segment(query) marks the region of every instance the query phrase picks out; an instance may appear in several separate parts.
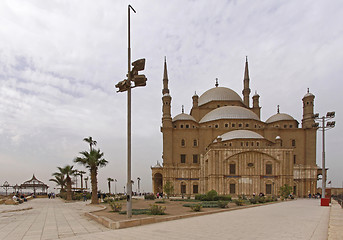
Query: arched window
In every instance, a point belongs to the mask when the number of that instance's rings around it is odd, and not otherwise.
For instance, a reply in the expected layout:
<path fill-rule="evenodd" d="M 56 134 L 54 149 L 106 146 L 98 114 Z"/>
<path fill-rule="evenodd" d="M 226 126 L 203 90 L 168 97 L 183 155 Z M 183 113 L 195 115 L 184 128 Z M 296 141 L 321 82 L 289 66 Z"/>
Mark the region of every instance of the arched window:
<path fill-rule="evenodd" d="M 186 194 L 186 184 L 185 183 L 181 183 L 181 194 Z"/>
<path fill-rule="evenodd" d="M 296 140 L 294 138 L 292 141 L 292 147 L 295 147 L 296 145 Z"/>
<path fill-rule="evenodd" d="M 198 192 L 198 184 L 193 184 L 193 194 L 197 194 Z"/>
<path fill-rule="evenodd" d="M 230 186 L 229 192 L 230 190 L 230 194 L 235 194 L 236 192 L 236 184 L 234 183 L 230 183 L 229 188 Z"/>
<path fill-rule="evenodd" d="M 229 174 L 232 175 L 236 174 L 236 164 L 234 163 L 230 163 L 229 166 Z"/>
<path fill-rule="evenodd" d="M 181 141 L 181 146 L 184 147 L 185 145 L 185 140 L 183 138 Z"/>
<path fill-rule="evenodd" d="M 198 143 L 196 139 L 194 139 L 193 142 L 193 146 L 196 147 L 198 146 Z"/>
<path fill-rule="evenodd" d="M 272 173 L 272 164 L 268 163 L 266 165 L 266 175 L 271 175 Z"/>

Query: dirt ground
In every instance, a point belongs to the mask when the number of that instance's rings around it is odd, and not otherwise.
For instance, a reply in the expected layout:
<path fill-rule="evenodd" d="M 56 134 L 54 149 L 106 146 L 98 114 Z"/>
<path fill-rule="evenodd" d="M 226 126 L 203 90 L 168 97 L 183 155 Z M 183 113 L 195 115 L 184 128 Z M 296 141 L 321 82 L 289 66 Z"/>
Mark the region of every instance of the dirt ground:
<path fill-rule="evenodd" d="M 181 206 L 187 203 L 194 204 L 197 202 L 174 201 L 172 201 L 165 199 L 165 203 L 155 203 L 161 200 L 153 200 L 133 199 L 132 204 L 132 209 L 149 209 L 150 205 L 155 204 L 166 207 L 165 215 L 148 215 L 144 214 L 138 215 L 132 215 L 132 219 L 137 219 L 151 217 L 161 218 L 165 218 L 171 216 L 184 215 L 194 213 L 190 207 Z M 106 209 L 101 211 L 93 212 L 94 215 L 106 217 L 114 221 L 118 221 L 127 220 L 127 215 L 116 213 L 118 212 L 113 212 L 111 208 L 108 204 L 102 203 L 101 206 L 106 206 Z M 202 208 L 200 212 L 208 212 L 221 210 L 225 211 L 225 209 L 217 208 Z M 122 211 L 126 211 L 126 201 L 119 201 L 122 205 Z M 229 208 L 238 208 L 235 203 L 230 202 L 228 205 Z"/>

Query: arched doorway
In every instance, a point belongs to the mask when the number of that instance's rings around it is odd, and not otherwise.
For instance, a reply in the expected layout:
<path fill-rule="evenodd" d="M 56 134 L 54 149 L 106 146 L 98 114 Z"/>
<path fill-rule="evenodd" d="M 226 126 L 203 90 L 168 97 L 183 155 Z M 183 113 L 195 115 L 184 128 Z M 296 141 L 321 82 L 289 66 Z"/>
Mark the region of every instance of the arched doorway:
<path fill-rule="evenodd" d="M 154 194 L 157 194 L 159 192 L 163 192 L 163 177 L 161 173 L 156 173 L 154 176 L 153 181 L 154 179 L 153 183 L 154 181 L 154 190 L 153 188 Z"/>

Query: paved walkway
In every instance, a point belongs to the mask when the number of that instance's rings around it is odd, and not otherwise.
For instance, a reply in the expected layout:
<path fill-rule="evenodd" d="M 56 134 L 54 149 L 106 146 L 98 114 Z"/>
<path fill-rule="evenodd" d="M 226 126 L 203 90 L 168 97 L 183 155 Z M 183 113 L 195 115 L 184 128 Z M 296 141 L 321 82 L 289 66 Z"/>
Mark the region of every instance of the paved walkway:
<path fill-rule="evenodd" d="M 0 239 L 9 240 L 24 240 L 55 239 L 82 235 L 97 232 L 108 231 L 108 229 L 101 225 L 95 222 L 90 220 L 83 216 L 84 212 L 99 209 L 98 207 L 92 206 L 86 206 L 84 202 L 66 203 L 59 199 L 35 199 L 23 204 L 14 206 L 6 205 L 0 205 Z M 7 211 L 25 209 L 32 207 L 32 209 L 28 210 L 9 212 Z"/>
<path fill-rule="evenodd" d="M 330 211 L 330 215 L 329 228 L 328 232 L 329 232 L 328 236 L 328 240 L 342 240 L 343 238 L 343 208 L 334 200 L 332 200 L 332 203 Z"/>
<path fill-rule="evenodd" d="M 93 240 L 98 239 L 175 239 L 195 239 L 199 240 L 204 239 L 250 239 L 269 239 L 273 240 L 277 239 L 298 240 L 304 239 L 309 240 L 327 240 L 327 235 L 330 207 L 319 207 L 319 200 L 299 199 L 299 200 L 239 210 L 191 218 L 136 227 L 80 236 L 81 237 L 68 238 L 68 240 L 75 239 Z"/>
<path fill-rule="evenodd" d="M 320 207 L 320 200 L 310 199 L 302 199 L 240 210 L 178 220 L 118 230 L 109 230 L 97 223 L 89 220 L 82 216 L 84 212 L 97 208 L 93 206 L 86 206 L 83 202 L 70 203 L 66 204 L 60 200 L 36 199 L 19 206 L 22 208 L 33 207 L 32 210 L 13 212 L 2 212 L 6 209 L 19 207 L 17 206 L 6 206 L 0 205 L 0 239 L 56 239 L 61 238 L 65 240 L 80 239 L 86 240 L 107 239 L 132 239 L 136 240 L 145 239 L 200 239 L 250 239 L 284 239 L 326 240 L 328 236 L 329 215 L 335 213 L 335 221 L 329 220 L 334 224 L 338 224 L 335 233 L 338 238 L 330 239 L 343 239 L 342 225 L 343 215 L 341 209 L 333 204 L 333 207 Z M 335 228 L 330 227 L 331 231 Z"/>

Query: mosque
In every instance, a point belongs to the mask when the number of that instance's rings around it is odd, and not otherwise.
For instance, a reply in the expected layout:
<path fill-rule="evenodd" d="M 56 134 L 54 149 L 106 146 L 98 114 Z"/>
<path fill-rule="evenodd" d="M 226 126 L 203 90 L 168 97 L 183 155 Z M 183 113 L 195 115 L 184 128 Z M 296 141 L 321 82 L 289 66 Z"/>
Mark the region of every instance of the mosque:
<path fill-rule="evenodd" d="M 316 192 L 317 186 L 317 179 L 322 170 L 316 164 L 316 135 L 317 127 L 313 127 L 314 95 L 308 91 L 302 99 L 303 105 L 303 116 L 300 127 L 298 121 L 288 114 L 278 112 L 263 122 L 260 117 L 261 109 L 259 102 L 260 97 L 256 92 L 252 97 L 252 107 L 250 103 L 250 96 L 248 62 L 246 58 L 242 92 L 243 98 L 230 88 L 220 87 L 216 81 L 215 87 L 203 93 L 200 97 L 195 93 L 192 97 L 193 104 L 189 115 L 183 111 L 172 118 L 171 111 L 172 98 L 168 86 L 167 64 L 165 59 L 164 68 L 162 98 L 162 122 L 161 131 L 163 135 L 163 164 L 158 163 L 151 168 L 154 193 L 163 192 L 163 185 L 170 181 L 173 185 L 175 195 L 190 196 L 200 193 L 205 193 L 213 189 L 220 194 L 228 194 L 235 196 L 243 194 L 249 196 L 261 193 L 268 195 L 277 195 L 281 186 L 285 184 L 292 186 L 294 196 L 303 197 Z"/>

